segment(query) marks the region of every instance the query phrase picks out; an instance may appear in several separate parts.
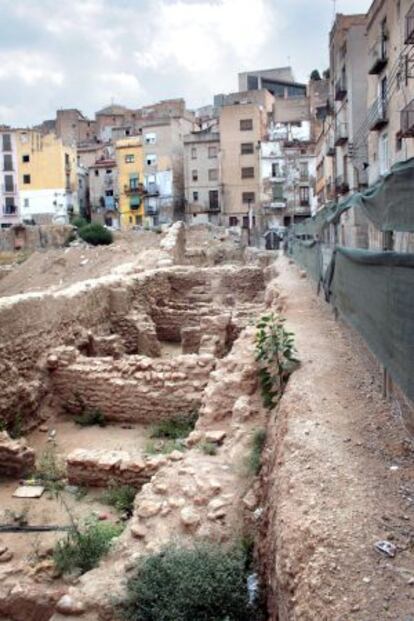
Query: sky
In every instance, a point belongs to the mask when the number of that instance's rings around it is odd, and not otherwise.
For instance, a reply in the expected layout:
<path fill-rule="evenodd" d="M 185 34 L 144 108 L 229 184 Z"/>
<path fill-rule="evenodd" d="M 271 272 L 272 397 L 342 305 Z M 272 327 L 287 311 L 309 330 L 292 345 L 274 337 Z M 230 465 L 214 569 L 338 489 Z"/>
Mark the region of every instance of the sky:
<path fill-rule="evenodd" d="M 314 67 L 322 71 L 328 66 L 328 37 L 333 18 L 333 0 L 0 0 L 0 123 L 23 127 L 54 117 L 56 109 L 75 107 L 92 118 L 95 111 L 113 102 L 136 108 L 164 99 L 184 97 L 189 108 L 210 104 L 215 93 L 237 91 L 237 74 L 242 71 L 292 65 L 297 81 L 307 80 Z M 336 11 L 344 13 L 366 12 L 372 0 L 336 0 Z"/>

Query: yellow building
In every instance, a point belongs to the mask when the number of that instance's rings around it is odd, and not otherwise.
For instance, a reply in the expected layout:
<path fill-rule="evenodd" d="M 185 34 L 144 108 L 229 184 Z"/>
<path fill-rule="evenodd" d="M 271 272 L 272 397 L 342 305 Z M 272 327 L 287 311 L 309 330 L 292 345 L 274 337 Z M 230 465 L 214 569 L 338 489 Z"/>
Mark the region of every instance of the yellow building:
<path fill-rule="evenodd" d="M 141 141 L 139 137 L 132 137 L 117 141 L 116 146 L 116 156 L 118 172 L 119 201 L 120 223 L 121 229 L 128 229 L 135 225 L 142 225 L 144 213 L 143 192 L 144 173 L 143 170 L 143 151 Z"/>
<path fill-rule="evenodd" d="M 20 205 L 20 215 L 23 220 L 33 220 L 37 223 L 48 222 L 65 223 L 69 221 L 71 214 L 78 212 L 77 181 L 77 164 L 76 149 L 65 145 L 53 134 L 44 135 L 37 131 L 31 130 L 16 130 L 16 146 L 18 166 L 18 185 Z"/>

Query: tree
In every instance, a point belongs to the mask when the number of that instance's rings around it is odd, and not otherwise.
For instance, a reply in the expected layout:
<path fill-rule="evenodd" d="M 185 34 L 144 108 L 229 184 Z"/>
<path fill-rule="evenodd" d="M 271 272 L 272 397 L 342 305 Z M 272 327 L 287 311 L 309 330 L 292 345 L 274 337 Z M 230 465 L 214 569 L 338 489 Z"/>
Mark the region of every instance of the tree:
<path fill-rule="evenodd" d="M 330 79 L 330 68 L 326 68 L 328 69 L 324 70 L 323 74 L 323 78 L 326 79 Z"/>
<path fill-rule="evenodd" d="M 319 72 L 316 68 L 315 70 L 313 70 L 310 76 L 310 80 L 313 81 L 320 81 L 321 79 L 321 77 Z"/>

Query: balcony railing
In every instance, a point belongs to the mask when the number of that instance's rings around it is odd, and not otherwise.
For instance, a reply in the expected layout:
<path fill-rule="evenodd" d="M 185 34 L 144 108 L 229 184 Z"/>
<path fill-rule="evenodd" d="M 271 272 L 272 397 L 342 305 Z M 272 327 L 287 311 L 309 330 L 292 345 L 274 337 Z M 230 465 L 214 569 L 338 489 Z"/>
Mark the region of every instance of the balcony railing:
<path fill-rule="evenodd" d="M 386 66 L 388 62 L 388 49 L 387 40 L 383 34 L 375 43 L 370 50 L 369 55 L 369 69 L 368 73 L 372 75 L 377 75 L 381 73 Z"/>
<path fill-rule="evenodd" d="M 336 193 L 340 195 L 347 194 L 350 190 L 348 180 L 342 175 L 336 177 L 335 182 L 335 189 Z"/>
<path fill-rule="evenodd" d="M 335 100 L 337 101 L 341 101 L 346 97 L 347 91 L 346 83 L 346 79 L 347 78 L 343 77 L 337 81 L 335 85 Z"/>
<path fill-rule="evenodd" d="M 369 111 L 369 127 L 370 131 L 379 131 L 388 124 L 388 119 L 387 102 L 385 98 L 379 97 L 372 105 Z"/>
<path fill-rule="evenodd" d="M 407 138 L 410 137 L 414 137 L 414 98 L 401 112 L 401 137 Z"/>
<path fill-rule="evenodd" d="M 325 156 L 330 157 L 334 157 L 336 153 L 335 146 L 334 138 L 333 136 L 329 136 L 326 141 L 325 146 Z"/>
<path fill-rule="evenodd" d="M 405 19 L 405 44 L 414 44 L 414 4 L 408 12 Z"/>
<path fill-rule="evenodd" d="M 341 122 L 336 125 L 335 132 L 335 146 L 341 146 L 345 144 L 348 140 L 348 124 L 344 122 Z"/>
<path fill-rule="evenodd" d="M 143 183 L 139 183 L 139 184 L 130 186 L 132 185 L 125 184 L 124 187 L 124 193 L 129 196 L 130 195 L 142 195 L 146 194 L 146 192 Z"/>
<path fill-rule="evenodd" d="M 300 171 L 299 176 L 299 181 L 303 183 L 305 183 L 309 182 L 310 174 L 309 176 L 309 171 Z"/>
<path fill-rule="evenodd" d="M 3 207 L 2 212 L 3 215 L 6 216 L 17 216 L 18 210 L 17 206 L 6 206 L 8 207 Z"/>

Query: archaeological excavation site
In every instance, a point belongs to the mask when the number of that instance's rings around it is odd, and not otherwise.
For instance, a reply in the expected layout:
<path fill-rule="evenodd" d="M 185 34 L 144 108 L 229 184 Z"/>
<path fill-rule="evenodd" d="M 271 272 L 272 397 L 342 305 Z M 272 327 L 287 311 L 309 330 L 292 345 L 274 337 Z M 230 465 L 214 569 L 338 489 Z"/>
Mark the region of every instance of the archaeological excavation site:
<path fill-rule="evenodd" d="M 334 315 L 304 271 L 283 253 L 246 247 L 240 237 L 212 224 L 191 226 L 178 222 L 161 232 L 137 231 L 118 236 L 112 246 L 95 248 L 82 243 L 33 251 L 24 262 L 5 269 L 0 284 L 0 621 L 244 621 L 363 621 L 408 619 L 414 608 L 414 563 L 412 557 L 412 450 L 405 419 L 381 393 L 379 367 L 358 336 Z M 390 544 L 385 554 L 377 542 Z"/>

